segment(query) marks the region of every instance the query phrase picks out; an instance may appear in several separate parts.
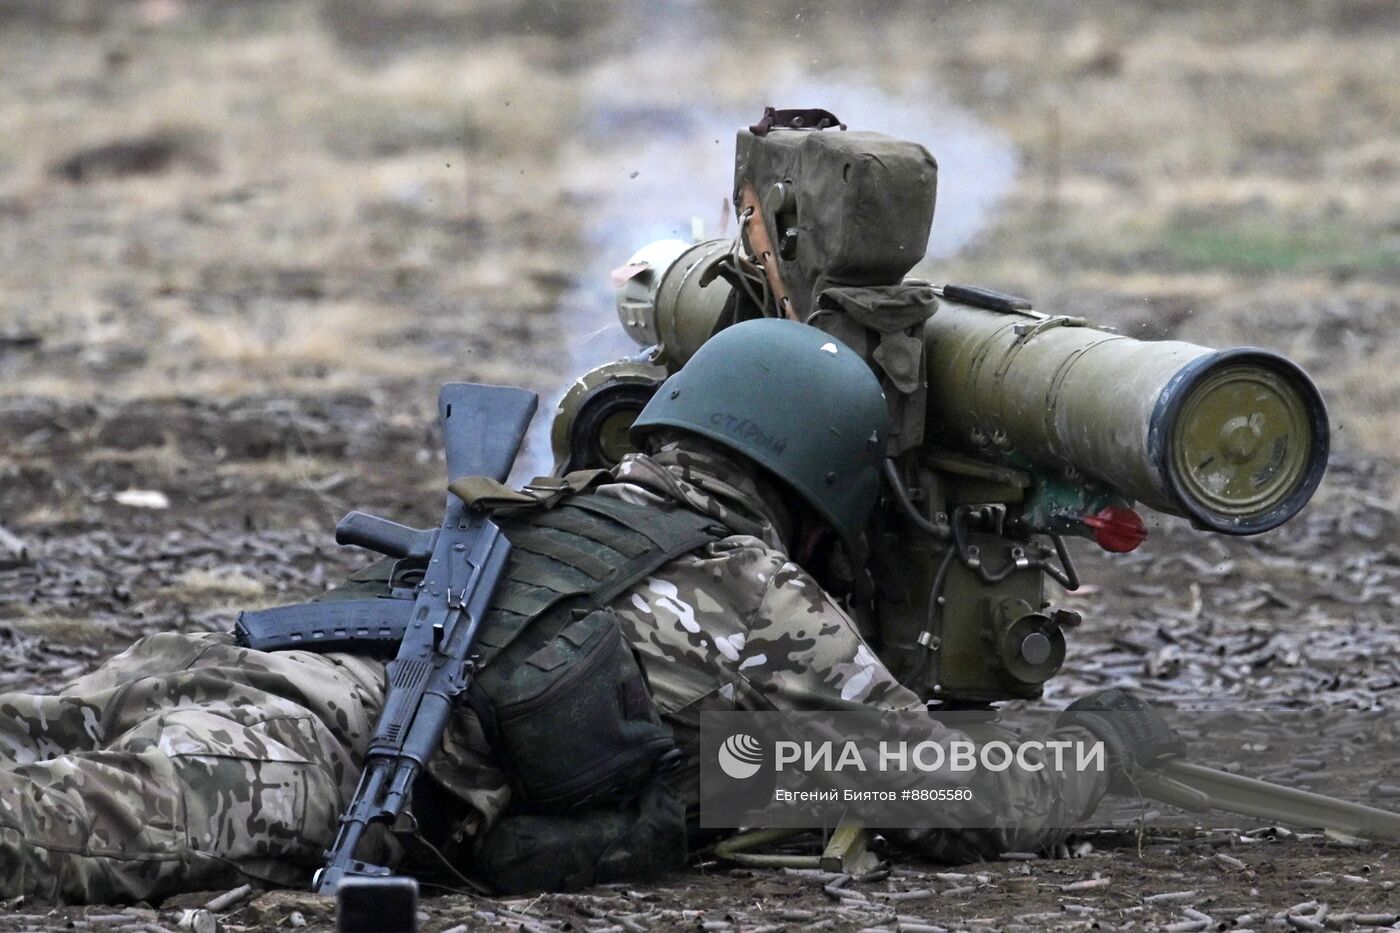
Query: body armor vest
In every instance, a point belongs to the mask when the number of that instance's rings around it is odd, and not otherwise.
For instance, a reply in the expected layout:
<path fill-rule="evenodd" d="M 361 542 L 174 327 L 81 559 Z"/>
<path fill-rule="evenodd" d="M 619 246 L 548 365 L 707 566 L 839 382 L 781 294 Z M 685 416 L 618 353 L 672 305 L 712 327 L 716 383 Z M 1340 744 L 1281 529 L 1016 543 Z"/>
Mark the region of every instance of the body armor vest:
<path fill-rule="evenodd" d="M 514 546 L 505 576 L 498 586 L 478 639 L 482 666 L 488 669 L 503 651 L 518 661 L 544 663 L 547 659 L 514 644 L 523 637 L 525 645 L 545 649 L 552 634 L 539 621 L 561 603 L 572 604 L 580 600 L 601 607 L 673 559 L 730 534 L 712 518 L 684 509 L 667 510 L 634 504 L 608 496 L 585 494 L 569 497 L 553 508 L 501 510 L 492 516 Z"/>
<path fill-rule="evenodd" d="M 611 497 L 584 492 L 539 504 L 496 508 L 491 515 L 513 546 L 510 557 L 477 637 L 478 668 L 467 697 L 513 785 L 513 812 L 554 813 L 633 798 L 677 752 L 670 731 L 659 720 L 641 669 L 607 603 L 667 563 L 730 533 L 712 518 L 687 510 L 633 504 Z M 242 614 L 239 637 L 246 645 L 314 646 L 316 640 L 302 635 L 346 627 L 345 612 L 354 615 L 357 627 L 380 634 L 353 643 L 348 650 L 391 655 L 397 648 L 425 563 L 411 559 L 377 561 L 312 603 Z"/>
<path fill-rule="evenodd" d="M 515 807 L 534 812 L 558 812 L 602 802 L 618 802 L 634 798 L 659 769 L 680 758 L 670 731 L 659 719 L 638 662 L 607 603 L 672 560 L 729 533 L 709 518 L 686 510 L 663 511 L 602 495 L 575 495 L 549 510 L 527 509 L 517 515 L 501 512 L 493 516 L 514 547 L 504 579 L 500 582 L 478 638 L 482 666 L 474 683 L 474 706 L 515 787 Z"/>

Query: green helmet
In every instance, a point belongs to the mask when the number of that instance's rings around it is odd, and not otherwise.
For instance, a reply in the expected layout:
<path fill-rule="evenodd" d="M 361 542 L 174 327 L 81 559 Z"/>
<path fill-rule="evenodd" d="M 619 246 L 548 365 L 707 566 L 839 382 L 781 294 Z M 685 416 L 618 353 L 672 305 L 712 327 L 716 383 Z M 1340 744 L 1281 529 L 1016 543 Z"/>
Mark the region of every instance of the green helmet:
<path fill-rule="evenodd" d="M 664 382 L 631 427 L 632 440 L 639 445 L 650 431 L 667 426 L 699 434 L 755 461 L 790 486 L 849 543 L 861 532 L 875 503 L 880 488 L 880 468 L 890 417 L 877 377 L 853 349 L 816 328 L 788 320 L 764 319 L 742 322 L 725 329 L 707 341 L 681 369 Z"/>

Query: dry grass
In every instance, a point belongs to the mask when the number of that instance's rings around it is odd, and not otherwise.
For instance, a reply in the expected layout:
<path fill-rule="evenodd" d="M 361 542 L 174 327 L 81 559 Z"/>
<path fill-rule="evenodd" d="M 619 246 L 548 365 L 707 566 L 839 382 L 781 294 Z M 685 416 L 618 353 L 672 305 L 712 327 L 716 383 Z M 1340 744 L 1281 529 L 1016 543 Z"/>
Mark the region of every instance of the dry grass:
<path fill-rule="evenodd" d="M 54 643 L 83 646 L 100 646 L 114 641 L 112 634 L 102 622 L 92 620 L 82 613 L 57 614 L 51 613 L 37 613 L 33 615 L 23 615 L 5 619 L 6 624 L 25 634 L 37 636 Z"/>
<path fill-rule="evenodd" d="M 312 3 L 279 9 L 266 29 L 207 37 L 191 22 L 161 31 L 115 30 L 101 39 L 45 33 L 9 35 L 0 83 L 42 105 L 4 108 L 0 126 L 0 201 L 18 205 L 25 223 L 0 225 L 2 318 L 41 332 L 51 344 L 77 344 L 98 365 L 134 342 L 149 352 L 146 365 L 122 366 L 101 384 L 106 395 L 131 396 L 247 391 L 248 386 L 343 388 L 443 373 L 450 362 L 394 339 L 424 326 L 432 309 L 400 305 L 374 280 L 421 274 L 451 290 L 429 299 L 467 312 L 482 289 L 511 287 L 510 269 L 528 264 L 511 237 L 472 245 L 463 231 L 516 196 L 520 171 L 544 175 L 551 151 L 540 144 L 556 111 L 518 106 L 511 120 L 506 92 L 565 100 L 563 80 L 518 80 L 529 64 L 506 44 L 478 56 L 447 48 L 381 65 L 353 60 L 325 33 Z M 217 168 L 206 172 L 191 167 L 76 186 L 49 173 L 50 166 L 70 151 L 177 126 L 210 138 Z M 3 388 L 10 393 L 90 396 L 96 385 L 52 369 Z M 283 270 L 311 270 L 322 291 L 309 297 L 280 295 L 271 284 Z M 481 158 L 467 159 L 468 124 L 479 120 L 500 126 Z M 36 67 L 51 56 L 75 63 L 71 70 Z M 402 218 L 377 224 L 372 215 L 387 209 Z M 115 67 L 100 53 L 104 44 L 124 62 Z"/>
<path fill-rule="evenodd" d="M 868 89 L 867 101 L 913 117 L 949 97 L 1018 147 L 1019 175 L 972 250 L 926 270 L 936 279 L 972 279 L 1033 294 L 1044 308 L 1086 314 L 1131 331 L 1219 344 L 1262 343 L 1296 355 L 1316 371 L 1342 427 L 1342 447 L 1400 454 L 1390 413 L 1400 380 L 1382 323 L 1400 308 L 1400 22 L 1381 4 L 1206 3 L 1197 5 L 881 4 L 878 16 L 793 1 L 742 9 L 726 0 L 663 9 L 615 0 L 588 6 L 588 15 L 508 0 L 461 8 L 421 0 L 399 5 L 331 1 L 264 5 L 242 15 L 199 5 L 161 27 L 142 22 L 131 7 L 74 4 L 89 32 L 23 22 L 0 35 L 0 83 L 21 106 L 0 108 L 0 324 L 38 331 L 54 354 L 11 363 L 0 393 L 90 397 L 351 389 L 423 394 L 444 377 L 524 382 L 544 391 L 567 382 L 585 356 L 569 345 L 608 317 L 587 279 L 623 259 L 627 234 L 599 228 L 626 220 L 627 167 L 679 115 L 713 120 L 716 143 L 663 164 L 682 193 L 698 166 L 730 157 L 731 113 L 755 113 L 781 89 Z M 49 168 L 76 149 L 172 128 L 202 139 L 214 164 L 74 185 Z M 945 180 L 940 202 L 956 206 L 959 190 Z M 876 114 L 843 113 L 855 127 Z"/>
<path fill-rule="evenodd" d="M 261 582 L 235 571 L 190 570 L 178 575 L 170 586 L 162 592 L 184 604 L 195 604 L 210 601 L 223 605 L 236 601 L 256 600 L 266 594 L 266 586 Z"/>
<path fill-rule="evenodd" d="M 11 519 L 7 517 L 7 521 L 11 521 L 15 527 L 24 528 L 57 526 L 79 521 L 85 516 L 86 504 L 71 496 L 38 504 Z"/>
<path fill-rule="evenodd" d="M 131 468 L 135 474 L 150 477 L 152 483 L 175 478 L 183 471 L 188 470 L 189 465 L 173 433 L 166 433 L 158 446 L 145 446 L 132 451 L 109 447 L 92 447 L 84 452 L 83 457 L 87 463 L 117 464 Z"/>

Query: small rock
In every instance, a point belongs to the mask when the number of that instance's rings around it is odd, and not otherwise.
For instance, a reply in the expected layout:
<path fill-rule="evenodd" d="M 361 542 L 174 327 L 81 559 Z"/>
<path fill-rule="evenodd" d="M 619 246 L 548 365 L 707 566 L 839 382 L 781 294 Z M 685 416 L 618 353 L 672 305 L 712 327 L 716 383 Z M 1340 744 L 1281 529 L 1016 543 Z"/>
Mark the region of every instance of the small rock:
<path fill-rule="evenodd" d="M 112 498 L 119 504 L 134 508 L 159 509 L 167 509 L 170 505 L 170 500 L 166 494 L 158 490 L 127 489 L 116 493 Z"/>

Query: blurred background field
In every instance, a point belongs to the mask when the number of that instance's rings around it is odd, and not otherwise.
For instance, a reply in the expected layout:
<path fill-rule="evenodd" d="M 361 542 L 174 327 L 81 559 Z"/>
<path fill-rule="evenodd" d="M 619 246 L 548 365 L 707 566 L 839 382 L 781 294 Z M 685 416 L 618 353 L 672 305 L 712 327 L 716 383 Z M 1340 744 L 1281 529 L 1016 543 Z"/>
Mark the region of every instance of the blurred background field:
<path fill-rule="evenodd" d="M 1236 623 L 1256 584 L 1287 594 L 1253 609 L 1279 623 L 1379 625 L 1400 609 L 1392 534 L 1400 508 L 1392 467 L 1400 452 L 1400 344 L 1390 332 L 1400 312 L 1400 14 L 1394 3 L 1121 3 L 1089 10 L 1078 4 L 624 2 L 311 0 L 291 2 L 0 0 L 0 524 L 28 550 L 0 580 L 0 618 L 38 631 L 73 607 L 111 613 L 113 642 L 163 624 L 227 625 L 232 601 L 273 601 L 329 584 L 353 558 L 330 545 L 329 528 L 348 507 L 377 507 L 407 521 L 432 521 L 440 486 L 432 413 L 437 384 L 449 379 L 523 383 L 550 401 L 584 368 L 634 350 L 617 327 L 607 272 L 652 238 L 729 233 L 733 133 L 768 105 L 829 107 L 850 124 L 922 140 L 940 160 L 939 205 L 924 275 L 935 281 L 968 281 L 1032 296 L 1040 309 L 1085 316 L 1134 335 L 1265 346 L 1299 359 L 1319 380 L 1334 415 L 1334 471 L 1303 518 L 1271 536 L 1236 542 L 1193 533 L 1179 520 L 1153 519 L 1154 542 L 1132 562 L 1092 555 L 1085 607 L 1114 625 L 1162 612 L 1163 594 Z M 538 432 L 526 466 L 543 473 L 550 460 Z"/>
<path fill-rule="evenodd" d="M 0 0 L 0 528 L 0 644 L 12 659 L 0 686 L 53 686 L 137 634 L 171 626 L 227 627 L 236 608 L 290 601 L 329 585 L 355 559 L 330 544 L 333 522 L 350 507 L 375 508 L 403 521 L 432 522 L 441 500 L 432 413 L 437 384 L 448 379 L 521 383 L 552 399 L 584 368 L 631 350 L 614 321 L 607 272 L 652 238 L 733 232 L 727 201 L 735 132 L 769 105 L 831 108 L 852 127 L 921 140 L 940 161 L 939 207 L 924 275 L 1031 295 L 1042 310 L 1086 316 L 1133 335 L 1269 347 L 1297 358 L 1318 380 L 1334 415 L 1334 469 L 1302 519 L 1250 542 L 1212 538 L 1157 519 L 1147 548 L 1113 563 L 1079 548 L 1091 586 L 1072 602 L 1089 615 L 1055 699 L 1107 682 L 1105 651 L 1125 652 L 1132 680 L 1295 705 L 1383 705 L 1400 683 L 1392 626 L 1400 610 L 1400 496 L 1393 473 L 1400 448 L 1400 116 L 1400 7 L 1389 0 L 1204 0 L 1195 3 L 921 2 L 430 0 Z M 1242 671 L 1221 673 L 1231 638 L 1261 641 Z M 530 465 L 547 469 L 548 454 L 536 443 Z"/>
<path fill-rule="evenodd" d="M 1343 449 L 1391 455 L 1400 439 L 1391 409 L 1400 396 L 1400 356 L 1388 333 L 1400 280 L 1400 11 L 1391 3 L 1124 3 L 1090 11 L 1076 4 L 616 2 L 561 4 L 542 0 L 253 2 L 6 0 L 0 13 L 0 285 L 4 394 L 98 400 L 340 391 L 383 393 L 421 412 L 439 378 L 523 379 L 546 393 L 615 350 L 605 272 L 654 235 L 722 232 L 734 130 L 770 104 L 830 107 L 852 126 L 900 133 L 927 143 L 943 165 L 930 278 L 969 279 L 1034 296 L 1041 308 L 1087 315 L 1137 334 L 1270 346 L 1299 357 L 1329 392 Z"/>
<path fill-rule="evenodd" d="M 0 0 L 0 525 L 29 545 L 29 564 L 1 577 L 0 616 L 33 627 L 94 592 L 117 641 L 168 620 L 226 625 L 232 600 L 269 600 L 329 584 L 352 558 L 329 544 L 329 528 L 350 506 L 377 507 L 410 521 L 431 521 L 440 489 L 432 409 L 437 384 L 451 379 L 523 383 L 550 401 L 584 368 L 634 350 L 617 327 L 607 272 L 652 238 L 730 233 L 733 133 L 768 105 L 829 107 L 850 124 L 922 140 L 940 161 L 939 205 L 924 275 L 1031 295 L 1041 309 L 1085 316 L 1134 335 L 1270 347 L 1299 359 L 1321 384 L 1334 416 L 1334 472 L 1303 519 L 1263 539 L 1234 542 L 1193 533 L 1179 520 L 1153 519 L 1166 561 L 1183 547 L 1229 565 L 1217 603 L 1270 580 L 1317 619 L 1379 621 L 1398 607 L 1383 545 L 1400 509 L 1391 468 L 1400 451 L 1400 344 L 1389 333 L 1400 312 L 1400 14 L 1392 3 L 1125 3 L 1088 10 L 1077 4 L 623 2 L 312 0 L 279 2 Z M 1105 561 L 1083 547 L 1095 583 L 1085 607 L 1116 621 L 1160 608 L 1160 594 L 1204 581 L 1201 572 Z M 1352 579 L 1363 588 L 1334 608 L 1316 594 Z M 1158 575 L 1135 603 L 1120 575 Z M 550 464 L 538 430 L 526 467 L 542 473 Z M 1288 544 L 1304 548 L 1287 562 L 1260 553 Z"/>

